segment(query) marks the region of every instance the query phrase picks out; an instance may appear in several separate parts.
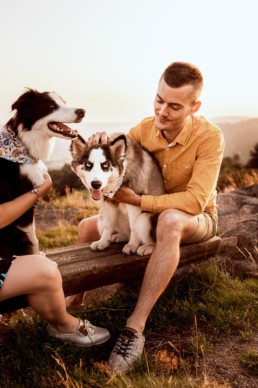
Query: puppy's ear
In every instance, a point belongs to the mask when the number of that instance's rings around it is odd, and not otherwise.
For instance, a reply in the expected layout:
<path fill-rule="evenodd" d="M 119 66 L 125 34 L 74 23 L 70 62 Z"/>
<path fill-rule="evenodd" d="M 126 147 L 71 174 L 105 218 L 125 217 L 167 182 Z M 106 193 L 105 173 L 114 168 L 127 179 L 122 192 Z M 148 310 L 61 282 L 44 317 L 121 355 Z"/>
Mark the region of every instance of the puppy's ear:
<path fill-rule="evenodd" d="M 79 156 L 77 155 L 81 155 L 87 148 L 87 144 L 85 140 L 79 134 L 78 137 L 73 140 L 72 141 L 70 147 L 70 151 L 74 159 L 75 158 Z"/>
<path fill-rule="evenodd" d="M 124 135 L 120 135 L 111 141 L 110 146 L 111 153 L 113 154 L 116 159 L 120 159 L 120 158 L 124 159 L 127 147 L 127 143 L 126 136 Z"/>

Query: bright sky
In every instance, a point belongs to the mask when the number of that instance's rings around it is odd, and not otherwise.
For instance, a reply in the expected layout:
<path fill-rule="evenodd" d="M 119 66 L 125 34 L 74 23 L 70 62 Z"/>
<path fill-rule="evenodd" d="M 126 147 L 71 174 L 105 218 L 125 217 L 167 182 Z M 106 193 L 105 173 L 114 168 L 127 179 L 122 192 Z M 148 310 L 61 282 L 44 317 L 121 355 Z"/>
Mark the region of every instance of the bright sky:
<path fill-rule="evenodd" d="M 258 0 L 250 0 L 85 0 L 0 0 L 0 122 L 5 123 L 11 116 L 11 105 L 28 86 L 43 91 L 55 91 L 65 99 L 68 105 L 85 108 L 88 116 L 83 121 L 93 122 L 128 121 L 136 123 L 143 118 L 153 114 L 153 102 L 159 78 L 165 67 L 173 61 L 180 60 L 191 62 L 197 65 L 203 73 L 205 85 L 202 97 L 203 104 L 200 113 L 209 118 L 228 115 L 247 116 L 258 117 L 258 22 Z"/>

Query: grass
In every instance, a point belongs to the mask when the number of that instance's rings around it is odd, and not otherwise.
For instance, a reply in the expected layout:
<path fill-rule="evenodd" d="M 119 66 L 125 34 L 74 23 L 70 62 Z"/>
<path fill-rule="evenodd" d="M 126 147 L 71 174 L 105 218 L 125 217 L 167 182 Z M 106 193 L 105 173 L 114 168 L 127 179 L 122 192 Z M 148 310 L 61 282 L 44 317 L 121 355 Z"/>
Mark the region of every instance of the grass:
<path fill-rule="evenodd" d="M 13 316 L 9 324 L 15 328 L 10 340 L 10 346 L 1 354 L 1 372 L 0 376 L 1 386 L 27 387 L 103 387 L 107 386 L 114 387 L 219 387 L 217 383 L 210 380 L 207 373 L 200 372 L 199 359 L 205 359 L 212 348 L 212 339 L 215 334 L 221 336 L 235 333 L 241 337 L 241 331 L 245 330 L 248 322 L 248 330 L 257 331 L 258 323 L 258 282 L 254 279 L 241 280 L 231 278 L 219 268 L 219 262 L 214 259 L 209 262 L 187 269 L 182 279 L 174 281 L 163 294 L 150 315 L 146 329 L 147 341 L 144 356 L 137 366 L 133 373 L 120 377 L 111 376 L 106 369 L 105 364 L 119 330 L 132 310 L 136 300 L 140 283 L 134 282 L 119 290 L 109 299 L 99 301 L 75 311 L 75 315 L 85 318 L 109 328 L 112 334 L 112 339 L 99 347 L 84 349 L 48 338 L 45 331 L 46 324 L 36 315 L 28 314 L 22 318 Z M 241 355 L 241 364 L 253 373 L 257 370 L 257 351 Z M 170 340 L 176 326 L 181 333 L 188 332 L 181 346 L 175 345 Z"/>
<path fill-rule="evenodd" d="M 258 376 L 258 351 L 255 349 L 251 349 L 241 354 L 240 360 L 243 366 L 249 370 L 249 371 Z"/>
<path fill-rule="evenodd" d="M 185 269 L 180 279 L 175 279 L 160 298 L 149 317 L 146 328 L 146 345 L 144 354 L 134 371 L 125 376 L 113 376 L 108 373 L 105 363 L 113 346 L 119 330 L 134 307 L 140 286 L 138 282 L 129 283 L 110 297 L 88 305 L 72 312 L 76 316 L 88 319 L 95 323 L 109 328 L 113 337 L 107 343 L 97 347 L 85 349 L 51 339 L 45 334 L 46 323 L 29 309 L 24 310 L 24 315 L 18 312 L 13 314 L 8 322 L 13 329 L 9 337 L 9 346 L 0 348 L 0 387 L 71 387 L 76 388 L 89 387 L 159 387 L 206 388 L 229 387 L 229 385 L 216 382 L 209 374 L 209 370 L 205 366 L 205 360 L 213 350 L 213 342 L 218 336 L 222 339 L 233 334 L 239 339 L 251 343 L 258 329 L 258 279 L 235 279 L 224 271 L 219 258 L 214 258 L 208 262 Z M 64 198 L 51 198 L 51 202 L 55 207 L 58 227 L 48 230 L 38 230 L 38 236 L 42 250 L 76 244 L 77 240 L 77 225 L 80 219 L 97 213 L 97 208 L 87 201 L 86 192 L 67 191 Z M 253 375 L 257 374 L 258 362 L 257 350 L 250 348 L 239 354 L 239 364 Z M 62 224 L 62 219 L 58 219 L 60 209 L 65 212 L 76 209 L 76 214 L 69 226 Z"/>
<path fill-rule="evenodd" d="M 48 231 L 44 231 L 38 230 L 37 232 L 37 236 L 40 244 L 41 250 L 45 251 L 43 250 L 54 248 L 63 247 L 76 244 L 78 237 L 78 235 L 77 226 L 73 225 L 72 226 L 55 228 Z"/>
<path fill-rule="evenodd" d="M 50 217 L 55 221 L 54 223 L 59 226 L 49 229 L 48 226 L 48 222 L 41 221 L 41 222 L 37 227 L 37 235 L 41 250 L 44 250 L 54 248 L 63 247 L 76 244 L 78 237 L 78 224 L 81 219 L 95 215 L 98 211 L 98 206 L 89 200 L 87 190 L 80 191 L 76 190 L 69 191 L 67 188 L 65 196 L 59 197 L 55 196 L 51 197 L 51 213 L 48 217 Z M 43 203 L 43 209 L 40 211 L 47 213 L 44 209 L 44 201 Z M 47 218 L 47 214 L 44 214 L 43 218 Z M 64 217 L 68 215 L 68 222 Z"/>

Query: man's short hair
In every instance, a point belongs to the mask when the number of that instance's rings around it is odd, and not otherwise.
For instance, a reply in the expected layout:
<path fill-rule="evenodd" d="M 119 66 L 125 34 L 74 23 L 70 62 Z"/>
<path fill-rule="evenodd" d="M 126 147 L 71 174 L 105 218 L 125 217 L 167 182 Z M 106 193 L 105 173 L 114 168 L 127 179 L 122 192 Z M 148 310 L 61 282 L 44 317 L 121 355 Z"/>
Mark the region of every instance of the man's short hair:
<path fill-rule="evenodd" d="M 169 86 L 173 88 L 178 88 L 190 84 L 194 87 L 195 91 L 196 97 L 198 97 L 202 89 L 203 85 L 203 78 L 202 74 L 198 68 L 194 65 L 190 63 L 184 62 L 173 62 L 167 67 L 161 76 Z"/>

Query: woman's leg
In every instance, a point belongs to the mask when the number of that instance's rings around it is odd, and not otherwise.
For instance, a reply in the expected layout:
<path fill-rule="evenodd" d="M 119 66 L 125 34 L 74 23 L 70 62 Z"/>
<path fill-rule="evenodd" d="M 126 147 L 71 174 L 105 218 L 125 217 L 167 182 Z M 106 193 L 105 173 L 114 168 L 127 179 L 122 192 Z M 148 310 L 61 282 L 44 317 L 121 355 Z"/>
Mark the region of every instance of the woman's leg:
<path fill-rule="evenodd" d="M 78 318 L 74 317 L 67 312 L 66 307 L 65 299 L 62 287 L 62 279 L 56 263 L 41 255 L 29 255 L 18 257 L 14 260 L 7 273 L 6 278 L 0 291 L 0 300 L 4 300 L 19 295 L 27 295 L 30 306 L 43 318 L 54 325 L 59 330 L 65 332 L 75 331 L 77 329 L 79 322 Z"/>
<path fill-rule="evenodd" d="M 86 320 L 83 321 L 69 314 L 66 309 L 66 305 L 62 285 L 62 279 L 56 263 L 40 255 L 29 255 L 25 256 L 17 257 L 13 262 L 7 273 L 7 275 L 0 290 L 0 300 L 4 300 L 19 295 L 27 295 L 30 306 L 39 314 L 50 323 L 47 328 L 48 335 L 55 338 L 75 343 L 81 346 L 88 347 L 106 342 L 110 338 L 110 334 L 107 329 L 95 326 Z"/>

